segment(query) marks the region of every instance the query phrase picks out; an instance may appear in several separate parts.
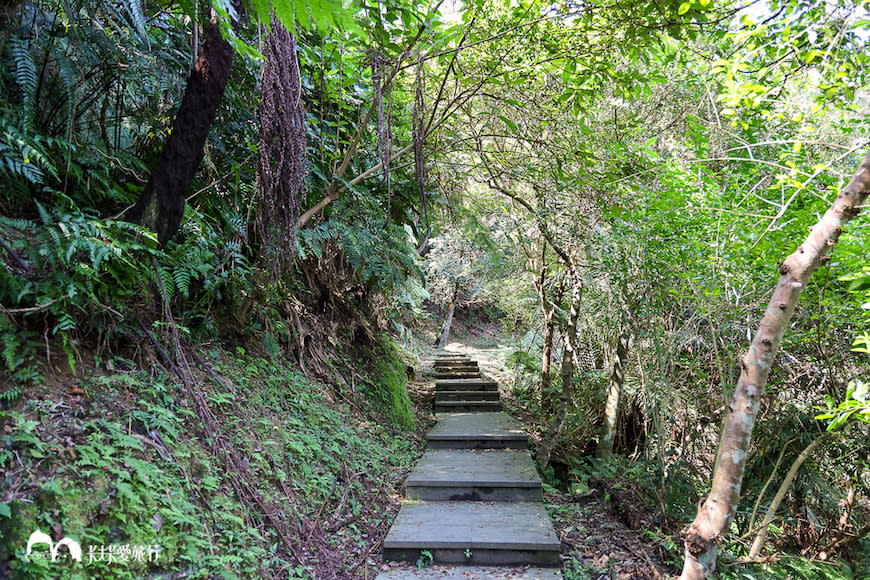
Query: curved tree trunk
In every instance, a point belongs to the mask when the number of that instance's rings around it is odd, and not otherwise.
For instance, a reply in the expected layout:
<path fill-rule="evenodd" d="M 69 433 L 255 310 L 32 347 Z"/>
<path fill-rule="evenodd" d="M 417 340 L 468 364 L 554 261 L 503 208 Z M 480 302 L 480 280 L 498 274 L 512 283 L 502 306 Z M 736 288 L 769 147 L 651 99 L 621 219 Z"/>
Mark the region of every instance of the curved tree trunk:
<path fill-rule="evenodd" d="M 185 197 L 204 155 L 204 147 L 208 133 L 225 90 L 231 67 L 233 52 L 231 45 L 222 38 L 216 19 L 213 14 L 205 36 L 205 43 L 191 73 L 171 131 L 145 188 L 136 203 L 127 215 L 127 220 L 140 224 L 157 233 L 159 244 L 164 247 L 178 230 L 184 213 Z"/>
<path fill-rule="evenodd" d="M 448 307 L 443 330 L 440 338 L 436 344 L 437 348 L 443 349 L 447 342 L 455 310 L 455 305 L 458 295 L 459 288 L 458 284 L 454 289 L 453 295 Z"/>
<path fill-rule="evenodd" d="M 822 262 L 829 250 L 837 241 L 844 225 L 858 214 L 870 191 L 870 151 L 868 151 L 852 179 L 818 223 L 813 227 L 805 241 L 778 268 L 781 276 L 748 351 L 741 363 L 741 372 L 730 406 L 731 413 L 726 424 L 719 459 L 714 473 L 711 492 L 701 506 L 695 519 L 683 533 L 684 547 L 684 566 L 681 577 L 685 580 L 704 579 L 714 574 L 718 542 L 728 531 L 738 505 L 746 459 L 750 446 L 752 434 L 770 368 L 800 296 L 810 277 Z"/>

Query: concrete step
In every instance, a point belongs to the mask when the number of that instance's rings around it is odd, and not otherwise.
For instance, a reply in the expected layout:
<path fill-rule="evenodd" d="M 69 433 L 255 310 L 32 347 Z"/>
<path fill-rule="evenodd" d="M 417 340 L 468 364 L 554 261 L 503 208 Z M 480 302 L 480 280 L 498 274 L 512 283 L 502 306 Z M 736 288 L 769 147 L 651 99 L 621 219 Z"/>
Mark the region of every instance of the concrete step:
<path fill-rule="evenodd" d="M 479 379 L 447 379 L 436 381 L 436 392 L 453 390 L 476 391 L 474 390 L 491 391 L 498 391 L 498 384 L 494 381 Z"/>
<path fill-rule="evenodd" d="M 479 366 L 477 361 L 466 359 L 455 359 L 453 360 L 435 360 L 433 364 L 437 367 L 471 366 L 476 367 Z"/>
<path fill-rule="evenodd" d="M 543 501 L 541 481 L 528 451 L 522 450 L 430 450 L 426 451 L 406 480 L 406 496 L 410 499 L 437 501 Z"/>
<path fill-rule="evenodd" d="M 502 406 L 500 401 L 478 401 L 468 400 L 440 401 L 436 400 L 434 406 L 436 413 L 451 412 L 494 412 L 502 410 Z"/>
<path fill-rule="evenodd" d="M 427 436 L 428 447 L 432 449 L 528 449 L 528 437 L 518 422 L 503 412 L 466 412 L 450 413 L 444 412 L 436 415 L 437 423 Z"/>
<path fill-rule="evenodd" d="M 479 367 L 475 364 L 460 364 L 440 365 L 436 363 L 434 366 L 436 372 L 480 372 Z"/>
<path fill-rule="evenodd" d="M 436 380 L 445 379 L 481 379 L 482 377 L 479 371 L 462 372 L 454 371 L 436 371 L 435 376 Z"/>
<path fill-rule="evenodd" d="M 504 566 L 497 567 L 491 566 L 471 566 L 446 564 L 442 565 L 434 564 L 421 569 L 404 566 L 379 573 L 374 580 L 491 580 L 495 579 L 504 580 L 565 580 L 560 568 L 529 567 L 524 565 Z"/>
<path fill-rule="evenodd" d="M 494 503 L 439 501 L 435 502 L 405 502 L 383 543 L 385 559 L 417 562 L 423 550 L 429 551 L 435 563 L 451 563 L 493 565 L 519 564 L 523 563 L 554 566 L 559 565 L 560 543 L 542 504 L 525 502 L 518 503 L 498 502 Z"/>
<path fill-rule="evenodd" d="M 436 402 L 443 401 L 455 401 L 459 400 L 470 401 L 499 401 L 499 391 L 486 391 L 482 390 L 472 391 L 447 390 L 436 391 Z"/>

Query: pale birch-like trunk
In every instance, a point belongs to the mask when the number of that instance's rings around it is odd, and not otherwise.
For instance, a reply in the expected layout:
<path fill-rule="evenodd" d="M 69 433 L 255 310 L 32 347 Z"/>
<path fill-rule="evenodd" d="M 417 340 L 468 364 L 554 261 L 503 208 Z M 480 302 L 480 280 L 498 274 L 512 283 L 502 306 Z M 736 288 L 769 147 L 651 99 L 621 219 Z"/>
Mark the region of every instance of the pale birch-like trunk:
<path fill-rule="evenodd" d="M 552 308 L 544 311 L 544 331 L 542 353 L 542 357 L 541 384 L 540 388 L 542 403 L 545 399 L 545 394 L 549 390 L 551 382 L 552 360 L 553 343 L 555 324 L 554 312 Z"/>
<path fill-rule="evenodd" d="M 444 328 L 440 338 L 436 346 L 440 349 L 443 349 L 446 344 L 451 326 L 455 310 L 455 305 L 458 295 L 458 285 L 454 289 L 453 295 L 449 304 L 445 320 Z"/>
<path fill-rule="evenodd" d="M 746 459 L 761 400 L 772 363 L 800 296 L 813 272 L 817 269 L 842 232 L 842 226 L 858 214 L 870 191 L 870 151 L 868 151 L 852 179 L 796 251 L 786 258 L 779 269 L 781 276 L 748 351 L 741 362 L 741 373 L 730 404 L 730 415 L 726 424 L 710 494 L 703 502 L 694 521 L 683 533 L 684 547 L 684 565 L 681 580 L 694 580 L 707 578 L 715 572 L 717 549 L 718 544 L 727 533 L 738 506 Z"/>
<path fill-rule="evenodd" d="M 605 462 L 609 461 L 613 448 L 625 377 L 625 369 L 631 337 L 630 325 L 624 322 L 622 330 L 617 340 L 615 361 L 609 382 L 608 395 L 605 408 L 604 425 L 604 431 L 599 441 L 596 452 L 597 458 Z"/>

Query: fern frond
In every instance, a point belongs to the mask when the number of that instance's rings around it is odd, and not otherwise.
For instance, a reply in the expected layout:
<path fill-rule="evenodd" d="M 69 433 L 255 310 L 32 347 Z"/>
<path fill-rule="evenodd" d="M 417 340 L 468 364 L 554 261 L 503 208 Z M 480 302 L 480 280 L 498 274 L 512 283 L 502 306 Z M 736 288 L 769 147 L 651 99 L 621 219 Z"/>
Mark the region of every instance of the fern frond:
<path fill-rule="evenodd" d="M 9 370 L 11 371 L 15 370 L 18 352 L 21 345 L 18 337 L 12 333 L 4 333 L 2 336 L 3 347 L 2 356 Z"/>
<path fill-rule="evenodd" d="M 53 51 L 54 62 L 64 91 L 65 99 L 64 108 L 66 112 L 68 121 L 72 117 L 75 98 L 75 90 L 78 84 L 79 76 L 74 64 L 69 56 L 70 52 L 68 46 L 69 43 L 67 38 L 63 38 L 55 47 Z"/>
<path fill-rule="evenodd" d="M 35 101 L 38 84 L 38 76 L 33 55 L 26 43 L 18 38 L 10 41 L 9 49 L 15 66 L 14 79 L 22 94 L 22 120 L 25 126 L 32 126 L 35 108 Z"/>
<path fill-rule="evenodd" d="M 172 272 L 173 280 L 178 291 L 186 298 L 188 297 L 192 278 L 190 270 L 186 264 L 179 264 L 180 267 L 175 268 Z"/>
<path fill-rule="evenodd" d="M 162 284 L 166 294 L 166 298 L 167 302 L 171 302 L 176 290 L 174 279 L 170 270 L 166 267 L 161 265 L 159 268 L 160 281 Z"/>
<path fill-rule="evenodd" d="M 136 31 L 140 39 L 143 43 L 147 44 L 146 22 L 142 8 L 142 0 L 121 0 L 129 16 L 129 22 Z"/>

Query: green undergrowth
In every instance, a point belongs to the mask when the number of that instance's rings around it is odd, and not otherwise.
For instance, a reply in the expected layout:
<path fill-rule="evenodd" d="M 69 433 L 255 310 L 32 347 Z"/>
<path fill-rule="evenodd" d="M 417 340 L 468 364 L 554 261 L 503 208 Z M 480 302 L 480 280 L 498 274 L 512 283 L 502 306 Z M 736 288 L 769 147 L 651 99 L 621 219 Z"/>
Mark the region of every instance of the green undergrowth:
<path fill-rule="evenodd" d="M 374 379 L 370 385 L 371 393 L 375 399 L 381 403 L 387 414 L 396 424 L 408 429 L 412 428 L 414 424 L 414 417 L 413 408 L 408 393 L 406 367 L 410 366 L 405 354 L 393 342 L 386 341 L 375 350 L 367 350 L 365 354 L 368 359 L 374 363 L 373 374 Z"/>
<path fill-rule="evenodd" d="M 706 483 L 690 475 L 685 467 L 670 470 L 664 476 L 658 464 L 614 454 L 608 463 L 592 458 L 583 458 L 573 462 L 566 476 L 560 479 L 554 476 L 552 469 L 545 471 L 545 490 L 555 494 L 564 492 L 578 499 L 576 504 L 548 504 L 548 511 L 556 518 L 563 518 L 576 527 L 583 518 L 577 515 L 590 508 L 590 498 L 598 498 L 601 509 L 605 509 L 615 518 L 630 529 L 639 531 L 654 551 L 662 565 L 676 575 L 682 567 L 683 545 L 680 539 L 680 531 L 691 522 L 695 505 Z M 750 542 L 735 540 L 740 534 L 735 523 L 731 539 L 721 543 L 717 561 L 717 577 L 726 580 L 804 579 L 809 580 L 851 580 L 868 578 L 868 557 L 859 553 L 856 559 L 848 561 L 836 557 L 827 562 L 794 555 L 785 551 L 774 553 L 765 562 L 751 563 L 740 560 L 748 555 Z M 565 580 L 581 580 L 597 577 L 606 570 L 596 569 L 589 559 L 572 552 L 563 569 Z M 580 545 L 580 552 L 597 549 L 594 543 Z M 777 526 L 771 526 L 771 537 L 777 537 L 779 533 Z M 866 542 L 863 549 L 866 555 Z"/>
<path fill-rule="evenodd" d="M 221 432 L 241 456 L 248 470 L 234 474 L 252 487 L 289 522 L 303 566 L 281 551 L 282 542 L 255 508 L 236 497 L 225 458 L 213 452 L 215 432 L 204 425 L 182 388 L 163 373 L 149 374 L 126 364 L 127 370 L 65 384 L 66 391 L 29 392 L 16 410 L 0 412 L 0 578 L 98 578 L 185 577 L 194 578 L 309 577 L 318 566 L 318 553 L 349 554 L 375 541 L 373 530 L 387 530 L 389 517 L 371 489 L 399 483 L 415 458 L 417 444 L 404 431 L 334 400 L 331 389 L 278 362 L 248 356 L 240 349 L 230 354 L 217 349 L 202 354 L 198 384 Z M 76 541 L 81 545 L 83 562 L 69 561 L 64 548 L 54 563 L 44 545 L 35 548 L 32 557 L 26 557 L 27 540 L 35 530 Z M 340 556 L 329 565 L 342 566 Z"/>

